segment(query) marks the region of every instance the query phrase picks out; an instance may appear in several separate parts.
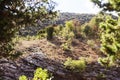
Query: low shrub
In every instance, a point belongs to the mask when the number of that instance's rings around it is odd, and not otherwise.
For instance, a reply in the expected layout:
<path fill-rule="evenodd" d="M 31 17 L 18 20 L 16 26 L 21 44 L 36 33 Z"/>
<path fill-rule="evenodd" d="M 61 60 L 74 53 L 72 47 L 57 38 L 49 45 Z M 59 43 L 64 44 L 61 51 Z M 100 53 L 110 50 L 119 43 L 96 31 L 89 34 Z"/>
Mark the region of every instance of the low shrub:
<path fill-rule="evenodd" d="M 87 44 L 92 48 L 94 48 L 95 43 L 94 40 L 87 40 Z"/>
<path fill-rule="evenodd" d="M 75 72 L 81 72 L 85 70 L 86 66 L 86 62 L 84 58 L 82 58 L 79 60 L 72 60 L 71 58 L 67 58 L 67 59 L 64 64 L 65 68 L 72 70 Z"/>
<path fill-rule="evenodd" d="M 68 21 L 66 21 L 65 26 L 69 31 L 73 31 L 74 29 L 74 24 L 72 20 Z"/>
<path fill-rule="evenodd" d="M 52 78 L 52 74 L 50 74 L 47 70 L 47 69 L 38 68 L 38 70 L 37 68 L 34 74 L 34 76 L 32 80 L 51 80 Z M 19 80 L 28 80 L 28 78 L 24 75 L 23 75 L 19 77 Z"/>
<path fill-rule="evenodd" d="M 59 25 L 55 27 L 54 28 L 54 34 L 57 36 L 61 35 L 60 34 L 60 30 L 61 32 L 64 27 L 63 25 Z"/>
<path fill-rule="evenodd" d="M 66 42 L 61 45 L 61 48 L 65 51 L 72 51 L 72 48 L 71 43 L 70 43 L 66 41 Z"/>
<path fill-rule="evenodd" d="M 28 80 L 28 78 L 24 75 L 23 75 L 19 77 L 19 80 Z"/>
<path fill-rule="evenodd" d="M 98 58 L 98 63 L 100 63 L 100 65 L 106 67 L 107 68 L 115 65 L 115 56 L 111 56 L 103 58 Z"/>

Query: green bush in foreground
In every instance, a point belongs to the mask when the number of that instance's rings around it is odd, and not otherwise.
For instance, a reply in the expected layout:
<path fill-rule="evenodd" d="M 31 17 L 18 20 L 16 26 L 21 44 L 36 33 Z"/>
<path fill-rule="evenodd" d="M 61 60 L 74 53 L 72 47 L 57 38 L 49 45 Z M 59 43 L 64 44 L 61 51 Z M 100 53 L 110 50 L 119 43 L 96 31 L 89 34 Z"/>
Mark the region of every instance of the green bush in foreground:
<path fill-rule="evenodd" d="M 120 1 L 120 0 L 107 0 L 107 2 L 103 0 L 91 0 L 93 3 L 101 8 L 103 13 L 107 12 L 106 11 L 110 12 L 114 11 L 117 15 L 118 14 L 119 19 L 118 17 L 118 19 L 113 19 L 109 16 L 106 17 L 105 21 L 100 24 L 101 32 L 101 37 L 100 35 L 101 39 L 101 45 L 102 43 L 101 48 L 101 50 L 102 52 L 107 54 L 109 56 L 113 55 L 120 59 L 120 14 L 119 15 L 120 9 L 120 5 L 119 7 Z"/>
<path fill-rule="evenodd" d="M 106 54 L 109 55 L 116 55 L 120 54 L 120 23 L 119 25 L 120 21 L 120 18 L 119 20 L 115 20 L 113 19 L 109 16 L 107 16 L 106 19 L 106 21 L 101 23 L 100 25 L 101 33 L 100 37 L 101 43 L 101 51 Z"/>
<path fill-rule="evenodd" d="M 32 80 L 51 80 L 52 79 L 51 74 L 48 73 L 47 69 L 38 68 L 38 70 L 37 68 L 34 74 L 34 76 Z M 28 78 L 24 75 L 23 75 L 19 77 L 19 80 L 28 80 Z"/>

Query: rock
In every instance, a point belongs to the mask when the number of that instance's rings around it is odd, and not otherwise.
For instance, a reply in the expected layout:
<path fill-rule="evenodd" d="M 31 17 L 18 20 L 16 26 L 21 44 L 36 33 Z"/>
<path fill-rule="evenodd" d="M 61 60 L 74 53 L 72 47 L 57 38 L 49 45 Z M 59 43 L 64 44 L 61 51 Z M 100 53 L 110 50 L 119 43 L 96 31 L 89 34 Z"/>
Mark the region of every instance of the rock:
<path fill-rule="evenodd" d="M 57 69 L 56 74 L 60 76 L 65 77 L 67 75 L 65 73 L 59 70 L 58 71 Z"/>
<path fill-rule="evenodd" d="M 17 66 L 11 65 L 10 64 L 9 68 L 16 69 L 17 69 Z"/>
<path fill-rule="evenodd" d="M 47 69 L 48 71 L 53 72 L 55 71 L 55 68 L 52 66 L 48 66 Z"/>
<path fill-rule="evenodd" d="M 0 64 L 5 63 L 9 62 L 8 61 L 7 59 L 3 58 L 1 59 L 0 60 Z"/>
<path fill-rule="evenodd" d="M 88 76 L 96 77 L 97 75 L 97 73 L 93 71 L 93 72 L 88 73 L 86 76 L 87 76 L 90 77 Z"/>
<path fill-rule="evenodd" d="M 42 52 L 36 52 L 31 54 L 34 55 L 32 56 L 39 58 L 46 58 L 46 54 L 45 54 Z"/>
<path fill-rule="evenodd" d="M 120 80 L 120 78 L 116 78 L 113 80 Z"/>

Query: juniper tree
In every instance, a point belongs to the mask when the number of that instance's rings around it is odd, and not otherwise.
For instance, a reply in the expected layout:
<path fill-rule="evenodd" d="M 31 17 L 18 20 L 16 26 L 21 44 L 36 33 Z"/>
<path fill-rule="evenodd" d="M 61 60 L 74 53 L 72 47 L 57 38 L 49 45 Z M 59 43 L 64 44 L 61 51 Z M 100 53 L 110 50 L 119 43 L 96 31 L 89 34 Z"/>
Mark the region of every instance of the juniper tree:
<path fill-rule="evenodd" d="M 101 40 L 101 50 L 102 52 L 107 54 L 108 55 L 117 55 L 117 58 L 119 54 L 120 56 L 120 18 L 119 18 L 120 16 L 118 18 L 118 19 L 113 19 L 112 17 L 108 16 L 104 18 L 107 19 L 101 23 L 100 24 L 101 36 L 100 34 Z M 114 11 L 119 15 L 120 11 L 120 0 L 107 0 L 105 3 L 105 0 L 92 0 L 92 2 L 93 2 L 101 8 L 102 8 L 103 13 L 104 12 L 108 11 L 110 12 Z"/>

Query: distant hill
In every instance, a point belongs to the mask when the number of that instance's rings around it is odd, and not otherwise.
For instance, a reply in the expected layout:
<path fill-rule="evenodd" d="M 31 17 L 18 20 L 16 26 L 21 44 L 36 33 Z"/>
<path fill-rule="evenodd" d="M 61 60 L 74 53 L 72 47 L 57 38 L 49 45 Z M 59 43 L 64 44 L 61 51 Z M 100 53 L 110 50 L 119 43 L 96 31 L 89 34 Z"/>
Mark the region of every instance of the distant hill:
<path fill-rule="evenodd" d="M 81 24 L 85 24 L 83 23 L 90 21 L 92 17 L 96 16 L 93 14 L 81 14 L 73 13 L 69 13 L 65 12 L 67 13 L 60 13 L 60 15 L 57 21 L 56 20 L 56 24 L 62 24 L 66 21 L 73 20 L 74 19 L 79 20 Z"/>
<path fill-rule="evenodd" d="M 60 13 L 60 15 L 59 15 L 57 20 L 53 22 L 54 21 L 47 21 L 43 23 L 42 22 L 39 26 L 35 27 L 26 27 L 21 29 L 19 33 L 19 34 L 24 36 L 29 35 L 35 35 L 36 34 L 39 29 L 40 31 L 40 29 L 52 24 L 58 25 L 61 24 L 65 24 L 65 21 L 74 20 L 74 19 L 79 21 L 81 23 L 79 24 L 84 24 L 86 22 L 90 21 L 92 17 L 96 16 L 93 14 L 81 14 L 73 13 L 69 13 L 65 12 L 67 13 Z"/>

